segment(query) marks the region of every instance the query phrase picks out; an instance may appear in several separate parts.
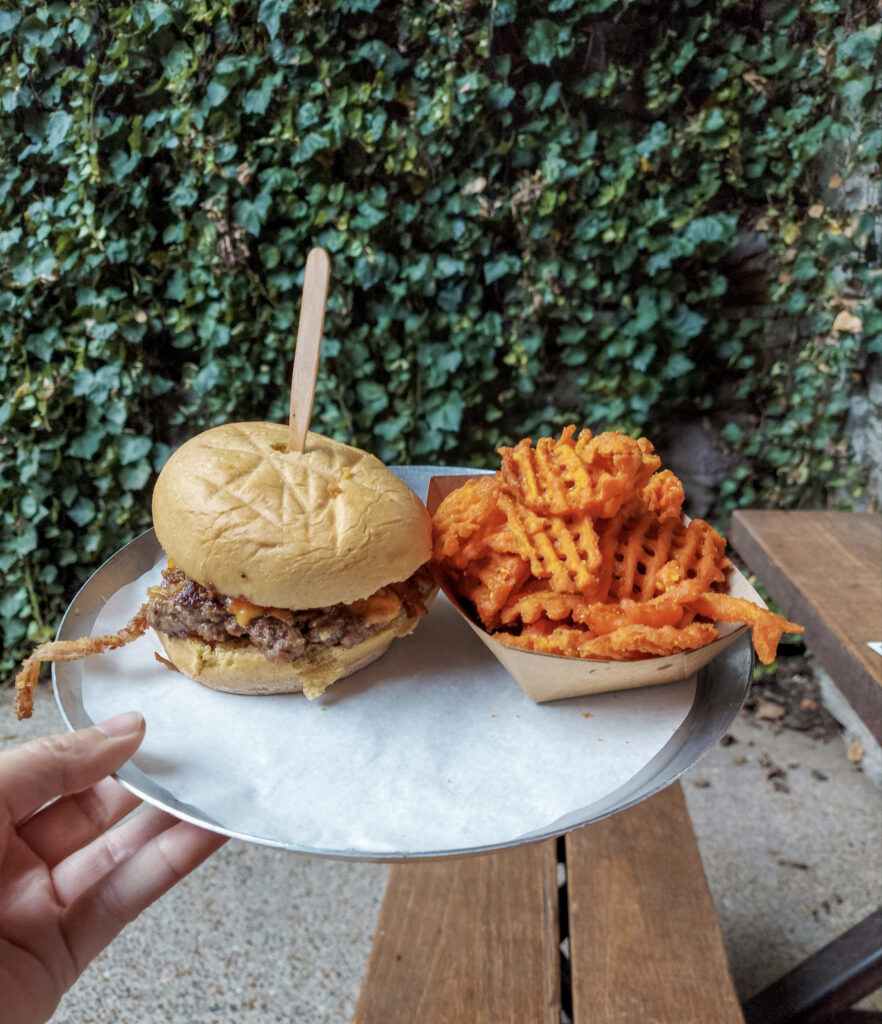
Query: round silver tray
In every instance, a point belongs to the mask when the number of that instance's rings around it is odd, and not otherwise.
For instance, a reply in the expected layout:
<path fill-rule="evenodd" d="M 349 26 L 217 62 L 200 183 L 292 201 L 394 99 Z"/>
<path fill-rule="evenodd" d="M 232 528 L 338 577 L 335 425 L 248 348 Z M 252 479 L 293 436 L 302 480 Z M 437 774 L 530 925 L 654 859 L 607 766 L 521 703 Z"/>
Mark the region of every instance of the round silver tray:
<path fill-rule="evenodd" d="M 698 673 L 693 702 L 684 720 L 660 751 L 624 784 L 596 802 L 574 809 L 544 829 L 512 840 L 447 849 L 428 849 L 417 852 L 386 850 L 376 852 L 318 848 L 264 835 L 256 835 L 222 824 L 199 808 L 182 801 L 177 795 L 129 761 L 116 775 L 121 783 L 145 801 L 193 823 L 235 838 L 312 855 L 342 859 L 392 862 L 408 859 L 432 859 L 481 853 L 550 838 L 624 810 L 673 783 L 725 735 L 748 695 L 755 660 L 749 631 L 745 633 Z M 72 601 L 59 627 L 58 640 L 74 639 L 89 634 L 103 606 L 123 586 L 135 580 L 154 566 L 162 553 L 152 529 L 126 545 L 95 572 Z M 83 662 L 54 663 L 53 668 L 56 699 L 62 716 L 70 730 L 93 725 L 83 703 Z M 470 472 L 458 467 L 405 466 L 393 470 L 424 499 L 431 476 Z"/>

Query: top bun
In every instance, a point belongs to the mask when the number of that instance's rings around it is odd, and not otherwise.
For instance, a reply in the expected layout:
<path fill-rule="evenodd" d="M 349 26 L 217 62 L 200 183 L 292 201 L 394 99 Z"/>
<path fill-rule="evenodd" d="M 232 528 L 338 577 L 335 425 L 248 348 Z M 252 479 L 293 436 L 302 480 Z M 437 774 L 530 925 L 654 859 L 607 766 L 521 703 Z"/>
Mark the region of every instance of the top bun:
<path fill-rule="evenodd" d="M 310 432 L 303 453 L 288 451 L 288 426 L 272 423 L 232 423 L 210 429 L 189 440 L 173 453 L 158 477 L 153 496 L 153 518 L 157 539 L 175 566 L 202 585 L 210 584 L 226 596 L 244 598 L 254 604 L 299 610 L 352 602 L 368 596 L 384 585 L 406 579 L 431 557 L 431 518 L 418 496 L 375 457 L 361 450 Z"/>

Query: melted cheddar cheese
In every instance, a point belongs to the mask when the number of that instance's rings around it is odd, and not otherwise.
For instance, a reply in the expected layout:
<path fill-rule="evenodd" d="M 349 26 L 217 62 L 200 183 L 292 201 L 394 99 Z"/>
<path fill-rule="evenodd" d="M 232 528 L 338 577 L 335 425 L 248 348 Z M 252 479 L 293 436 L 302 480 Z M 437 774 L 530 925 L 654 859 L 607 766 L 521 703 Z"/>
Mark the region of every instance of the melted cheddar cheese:
<path fill-rule="evenodd" d="M 402 606 L 401 599 L 392 590 L 382 587 L 379 591 L 367 598 L 355 602 L 348 606 L 352 612 L 362 617 L 365 626 L 368 627 L 378 623 L 389 622 L 397 616 Z"/>
<path fill-rule="evenodd" d="M 384 587 L 369 597 L 354 602 L 347 606 L 352 613 L 362 618 L 365 628 L 378 624 L 389 622 L 396 618 L 402 608 L 402 600 L 393 590 Z M 247 628 L 254 618 L 264 615 L 271 615 L 278 610 L 257 605 L 241 597 L 227 599 L 227 609 L 241 628 Z"/>
<path fill-rule="evenodd" d="M 237 623 L 240 627 L 246 628 L 254 618 L 267 613 L 267 609 L 252 603 L 242 598 L 233 598 L 228 601 L 228 610 L 235 618 Z"/>

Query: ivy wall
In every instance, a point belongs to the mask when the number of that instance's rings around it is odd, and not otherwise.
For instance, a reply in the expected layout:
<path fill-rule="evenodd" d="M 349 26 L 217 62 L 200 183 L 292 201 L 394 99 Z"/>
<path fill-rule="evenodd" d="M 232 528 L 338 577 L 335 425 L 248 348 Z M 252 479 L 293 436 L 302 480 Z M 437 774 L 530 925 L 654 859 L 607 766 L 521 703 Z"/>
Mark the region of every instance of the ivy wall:
<path fill-rule="evenodd" d="M 313 426 L 396 461 L 492 464 L 498 444 L 566 425 L 626 429 L 673 445 L 698 423 L 726 467 L 709 510 L 722 522 L 735 504 L 803 505 L 875 500 L 846 437 L 848 411 L 865 398 L 882 349 L 878 157 L 882 148 L 879 76 L 881 26 L 872 2 L 721 0 L 321 0 L 95 0 L 8 5 L 0 14 L 0 517 L 0 613 L 6 673 L 26 647 L 53 634 L 65 605 L 93 568 L 148 524 L 151 484 L 172 447 L 199 429 L 232 418 L 285 419 L 304 259 L 313 244 L 332 252 L 333 278 Z"/>

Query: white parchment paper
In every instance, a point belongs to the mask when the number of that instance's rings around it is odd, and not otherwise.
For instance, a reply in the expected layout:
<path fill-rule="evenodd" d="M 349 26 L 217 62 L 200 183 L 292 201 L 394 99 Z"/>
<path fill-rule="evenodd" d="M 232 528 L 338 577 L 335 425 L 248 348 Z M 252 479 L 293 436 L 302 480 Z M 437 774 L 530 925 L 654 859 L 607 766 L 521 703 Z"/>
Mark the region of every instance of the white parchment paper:
<path fill-rule="evenodd" d="M 604 797 L 623 785 L 662 748 L 686 717 L 695 693 L 695 680 L 537 705 L 531 702 L 440 594 L 412 636 L 395 642 L 382 659 L 310 702 L 300 695 L 246 697 L 215 692 L 157 663 L 153 654 L 160 649 L 152 632 L 122 649 L 86 660 L 83 670 L 83 704 L 93 722 L 129 709 L 143 712 L 147 722 L 146 739 L 133 761 L 148 777 L 215 828 L 265 842 L 320 852 L 374 856 L 461 850 L 516 841 Z M 147 586 L 159 581 L 160 566 L 115 593 L 99 614 L 93 633 L 116 632 L 143 601 Z"/>

